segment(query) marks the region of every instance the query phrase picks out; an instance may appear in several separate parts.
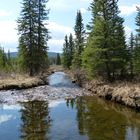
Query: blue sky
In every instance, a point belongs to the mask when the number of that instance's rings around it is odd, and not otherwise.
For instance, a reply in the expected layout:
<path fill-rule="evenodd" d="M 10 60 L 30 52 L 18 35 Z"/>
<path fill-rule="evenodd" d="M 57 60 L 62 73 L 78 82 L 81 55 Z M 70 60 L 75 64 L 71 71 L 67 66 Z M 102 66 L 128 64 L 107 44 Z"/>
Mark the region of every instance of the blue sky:
<path fill-rule="evenodd" d="M 85 26 L 89 21 L 90 23 L 91 13 L 87 10 L 92 0 L 49 0 L 46 7 L 51 9 L 50 11 L 48 23 L 49 23 L 48 27 L 51 33 L 51 38 L 48 43 L 49 49 L 49 51 L 60 52 L 62 51 L 64 37 L 66 34 L 73 33 L 74 35 L 73 29 L 75 22 L 76 14 L 77 10 L 81 10 L 83 17 L 84 22 Z M 17 27 L 16 21 L 19 16 L 22 5 L 21 4 L 22 0 L 3 0 L 5 1 L 1 1 L 0 8 L 0 42 L 1 46 L 5 48 L 6 52 L 8 50 L 13 51 L 17 51 L 18 42 Z M 120 14 L 125 20 L 124 24 L 127 38 L 128 38 L 129 34 L 133 31 L 135 32 L 136 27 L 135 24 L 136 10 L 136 6 L 140 6 L 140 1 L 138 0 L 119 0 L 119 8 L 121 12 Z"/>

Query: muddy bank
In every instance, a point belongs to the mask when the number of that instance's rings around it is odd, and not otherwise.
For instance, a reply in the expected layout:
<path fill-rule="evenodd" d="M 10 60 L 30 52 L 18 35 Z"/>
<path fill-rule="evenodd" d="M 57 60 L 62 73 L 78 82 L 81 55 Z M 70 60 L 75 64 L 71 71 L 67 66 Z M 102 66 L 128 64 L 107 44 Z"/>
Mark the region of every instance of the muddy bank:
<path fill-rule="evenodd" d="M 107 83 L 99 81 L 93 80 L 92 81 L 85 83 L 84 86 L 87 90 L 91 91 L 91 93 L 98 96 L 99 97 L 101 97 L 107 100 L 110 100 L 115 102 L 120 103 L 127 106 L 134 108 L 138 110 L 140 110 L 140 83 L 123 82 Z"/>

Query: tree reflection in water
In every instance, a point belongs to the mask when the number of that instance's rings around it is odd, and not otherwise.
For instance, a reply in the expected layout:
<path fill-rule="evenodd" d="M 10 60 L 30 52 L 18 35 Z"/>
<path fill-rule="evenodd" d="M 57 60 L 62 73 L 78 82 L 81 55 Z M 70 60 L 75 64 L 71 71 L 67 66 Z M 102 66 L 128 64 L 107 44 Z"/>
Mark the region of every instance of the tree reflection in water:
<path fill-rule="evenodd" d="M 140 116 L 138 113 L 136 116 L 135 112 L 130 112 L 132 111 L 128 109 L 126 110 L 122 108 L 124 107 L 118 108 L 114 107 L 113 104 L 108 104 L 101 100 L 90 98 L 92 97 L 81 97 L 76 100 L 77 118 L 77 120 L 79 132 L 80 135 L 87 135 L 89 139 L 90 140 L 128 140 L 132 139 L 135 140 L 139 140 L 140 138 L 140 122 L 138 118 L 140 117 Z"/>
<path fill-rule="evenodd" d="M 49 130 L 51 120 L 49 114 L 48 103 L 44 101 L 31 101 L 33 102 L 21 103 L 22 107 L 21 112 L 21 118 L 22 122 L 21 127 L 21 139 L 28 140 L 46 140 L 48 139 L 46 134 Z"/>

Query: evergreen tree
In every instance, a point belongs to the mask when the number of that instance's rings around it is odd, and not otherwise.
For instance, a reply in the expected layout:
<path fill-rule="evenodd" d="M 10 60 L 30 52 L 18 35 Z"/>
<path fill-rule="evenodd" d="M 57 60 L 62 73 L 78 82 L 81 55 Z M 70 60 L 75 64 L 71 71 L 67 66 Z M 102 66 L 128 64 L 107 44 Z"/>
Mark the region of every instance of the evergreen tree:
<path fill-rule="evenodd" d="M 45 68 L 47 61 L 47 42 L 49 38 L 48 31 L 45 26 L 43 22 L 48 19 L 48 11 L 46 11 L 46 7 L 45 6 L 48 1 L 44 0 L 23 0 L 23 7 L 22 9 L 20 18 L 18 20 L 18 31 L 20 36 L 19 41 L 19 48 L 18 46 L 19 51 L 18 54 L 19 58 L 19 63 L 21 64 L 21 68 L 25 70 L 27 73 L 28 71 L 30 76 L 31 76 L 41 71 Z"/>
<path fill-rule="evenodd" d="M 4 69 L 5 68 L 7 63 L 7 58 L 3 47 L 2 52 L 2 63 L 3 61 L 2 65 Z"/>
<path fill-rule="evenodd" d="M 73 36 L 74 35 L 70 34 L 69 39 L 69 56 L 68 54 L 69 60 L 69 65 L 72 66 L 72 62 L 74 55 L 75 44 L 74 43 Z"/>
<path fill-rule="evenodd" d="M 1 48 L 0 46 L 0 71 L 6 72 L 11 70 L 12 66 L 11 67 L 11 62 L 10 62 L 6 53 L 5 54 L 4 48 Z"/>
<path fill-rule="evenodd" d="M 59 53 L 57 53 L 56 64 L 57 65 L 61 65 L 61 59 Z"/>
<path fill-rule="evenodd" d="M 47 48 L 48 50 L 47 42 L 49 39 L 50 38 L 48 29 L 44 26 L 46 25 L 42 23 L 46 20 L 48 20 L 48 18 L 49 10 L 46 10 L 46 2 L 47 4 L 48 0 L 36 0 L 37 2 L 37 14 L 38 24 L 37 28 L 38 38 L 37 36 L 38 40 L 37 45 L 38 46 L 37 51 L 38 53 L 38 57 L 36 63 L 37 61 L 36 66 L 36 70 L 37 68 L 39 72 L 40 69 L 43 69 L 47 67 L 48 67 L 48 63 Z"/>
<path fill-rule="evenodd" d="M 74 26 L 75 36 L 75 48 L 73 62 L 73 66 L 74 68 L 78 68 L 81 67 L 81 61 L 82 63 L 81 56 L 81 55 L 84 49 L 84 41 L 85 33 L 83 21 L 81 11 L 78 11 L 77 13 L 75 27 Z"/>
<path fill-rule="evenodd" d="M 89 72 L 91 76 L 97 76 L 99 75 L 110 80 L 112 80 L 119 75 L 124 73 L 125 65 L 126 67 L 126 62 L 128 55 L 126 50 L 125 39 L 123 23 L 123 18 L 119 17 L 119 12 L 117 4 L 118 1 L 112 0 L 94 0 L 91 4 L 91 8 L 93 19 L 92 17 L 92 22 L 90 26 L 88 26 L 90 30 L 89 36 L 87 41 L 87 45 L 85 50 L 83 54 L 83 66 L 86 67 L 87 71 Z"/>
<path fill-rule="evenodd" d="M 11 65 L 11 57 L 10 50 L 8 50 L 7 58 L 7 62 L 10 67 Z"/>
<path fill-rule="evenodd" d="M 8 50 L 8 53 L 7 55 L 9 62 L 11 58 L 10 50 Z"/>
<path fill-rule="evenodd" d="M 71 65 L 72 67 L 72 62 L 74 54 L 74 42 L 72 34 L 71 33 L 69 37 L 68 38 L 66 34 L 65 39 L 65 41 L 63 49 L 63 66 L 66 68 L 70 69 Z"/>
<path fill-rule="evenodd" d="M 133 65 L 134 61 L 134 45 L 135 41 L 134 43 L 134 37 L 133 33 L 131 33 L 129 41 L 129 46 L 128 44 L 129 48 L 129 53 L 130 65 L 129 63 L 130 67 L 130 70 L 131 78 L 133 78 L 134 72 L 133 73 L 134 69 L 134 63 Z"/>
<path fill-rule="evenodd" d="M 0 48 L 0 70 L 4 69 L 3 68 L 3 51 L 1 47 Z"/>
<path fill-rule="evenodd" d="M 134 69 L 136 74 L 138 74 L 140 71 L 140 42 L 139 44 L 140 40 L 140 8 L 137 7 L 137 12 L 136 21 L 137 29 L 136 30 L 137 34 L 135 38 L 135 42 L 134 55 Z"/>
<path fill-rule="evenodd" d="M 69 52 L 69 47 L 68 38 L 66 34 L 64 41 L 65 39 L 65 41 L 63 45 L 63 67 L 65 68 L 69 68 L 68 57 L 69 54 L 68 50 Z"/>

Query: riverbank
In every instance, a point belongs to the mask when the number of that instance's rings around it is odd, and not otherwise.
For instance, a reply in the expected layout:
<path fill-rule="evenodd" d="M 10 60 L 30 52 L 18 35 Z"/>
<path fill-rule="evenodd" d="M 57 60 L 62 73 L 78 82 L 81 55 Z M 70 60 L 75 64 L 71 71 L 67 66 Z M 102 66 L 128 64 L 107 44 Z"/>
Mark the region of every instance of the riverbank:
<path fill-rule="evenodd" d="M 24 74 L 20 75 L 22 74 L 17 74 L 11 75 L 1 78 L 0 79 L 0 90 L 8 90 L 13 89 L 17 90 L 30 88 L 38 86 L 47 84 L 47 78 L 49 74 L 49 73 L 50 72 L 46 73 L 43 75 L 42 75 L 31 77 L 27 75 Z"/>
<path fill-rule="evenodd" d="M 55 72 L 47 78 L 49 84 L 47 85 L 39 86 L 32 88 L 20 90 L 6 90 L 0 91 L 0 104 L 5 103 L 10 105 L 15 104 L 19 102 L 23 102 L 36 101 L 34 100 L 41 101 L 60 100 L 70 99 L 74 99 L 80 96 L 90 96 L 90 92 L 88 92 L 82 88 L 72 83 L 68 76 L 63 72 Z"/>
<path fill-rule="evenodd" d="M 63 70 L 62 66 L 59 66 L 53 65 L 48 69 L 49 70 L 42 75 L 39 75 L 31 77 L 30 76 L 26 74 L 10 73 L 0 73 L 0 90 L 9 90 L 16 89 L 14 90 L 26 89 L 39 86 L 48 84 L 48 83 L 47 79 L 49 75 L 57 71 L 63 71 Z"/>
<path fill-rule="evenodd" d="M 80 83 L 80 87 L 81 86 L 87 90 L 90 91 L 91 95 L 95 95 L 106 100 L 108 100 L 124 105 L 135 109 L 140 111 L 140 82 L 118 81 L 117 81 L 113 83 L 105 82 L 106 81 L 96 80 L 94 79 L 90 81 L 86 80 L 85 75 L 81 71 L 77 72 L 69 70 L 65 72 L 70 76 L 72 80 L 78 84 Z M 77 78 L 78 76 L 78 80 Z"/>
<path fill-rule="evenodd" d="M 110 83 L 99 81 L 93 80 L 89 82 L 88 81 L 85 85 L 84 83 L 84 88 L 91 92 L 93 94 L 98 96 L 99 97 L 104 98 L 104 99 L 113 101 L 136 109 L 136 110 L 140 110 L 140 83 L 125 82 L 119 81 L 118 81 L 114 83 Z"/>

